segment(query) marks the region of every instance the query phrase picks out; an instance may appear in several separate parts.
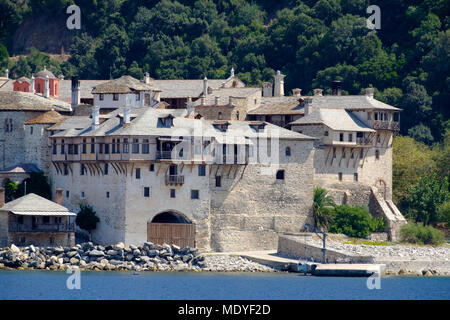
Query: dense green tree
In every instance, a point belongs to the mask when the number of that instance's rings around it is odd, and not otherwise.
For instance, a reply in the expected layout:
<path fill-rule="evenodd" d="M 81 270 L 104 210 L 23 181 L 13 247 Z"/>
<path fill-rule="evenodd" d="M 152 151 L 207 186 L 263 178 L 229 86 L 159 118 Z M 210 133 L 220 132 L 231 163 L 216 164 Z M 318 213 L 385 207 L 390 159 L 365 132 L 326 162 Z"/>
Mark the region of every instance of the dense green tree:
<path fill-rule="evenodd" d="M 422 124 L 418 124 L 408 130 L 408 135 L 417 141 L 427 144 L 431 144 L 432 143 L 434 139 L 431 133 L 431 132 L 430 128 Z"/>
<path fill-rule="evenodd" d="M 101 221 L 100 220 L 97 216 L 95 211 L 92 206 L 85 204 L 80 204 L 80 210 L 77 215 L 76 218 L 75 222 L 80 228 L 86 230 L 89 234 L 90 239 L 92 230 L 96 229 L 97 223 Z"/>
<path fill-rule="evenodd" d="M 334 208 L 336 204 L 331 196 L 327 195 L 327 191 L 324 189 L 319 187 L 315 187 L 314 190 L 313 209 L 314 227 L 317 228 L 326 230 L 330 226 L 333 221 Z"/>

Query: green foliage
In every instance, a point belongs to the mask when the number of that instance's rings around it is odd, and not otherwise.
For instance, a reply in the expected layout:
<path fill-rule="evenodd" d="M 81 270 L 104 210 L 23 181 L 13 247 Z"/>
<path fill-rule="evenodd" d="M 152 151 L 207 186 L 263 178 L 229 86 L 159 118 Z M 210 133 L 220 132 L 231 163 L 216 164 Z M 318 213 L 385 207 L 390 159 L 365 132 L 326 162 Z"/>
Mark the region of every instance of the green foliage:
<path fill-rule="evenodd" d="M 409 222 L 401 227 L 400 232 L 400 238 L 402 242 L 417 244 L 425 244 L 438 245 L 444 243 L 444 233 L 436 229 L 431 226 L 424 226 L 420 223 L 415 223 Z"/>
<path fill-rule="evenodd" d="M 80 210 L 77 215 L 75 221 L 78 226 L 82 229 L 86 230 L 90 233 L 91 231 L 95 229 L 97 224 L 100 220 L 96 215 L 96 213 L 93 208 L 92 206 L 85 204 L 80 204 Z"/>
<path fill-rule="evenodd" d="M 329 227 L 329 232 L 334 233 L 342 233 L 352 237 L 365 238 L 371 234 L 371 232 L 375 232 L 384 231 L 384 221 L 381 219 L 372 218 L 368 211 L 358 207 L 353 207 L 346 205 L 339 205 L 334 208 L 335 216 L 333 224 Z"/>
<path fill-rule="evenodd" d="M 425 174 L 418 179 L 416 184 L 409 187 L 410 198 L 408 199 L 409 207 L 408 216 L 417 222 L 421 222 L 428 226 L 429 224 L 439 222 L 439 216 L 438 209 L 443 203 L 449 201 L 450 199 L 449 185 L 447 177 L 442 179 L 438 179 L 436 174 L 429 175 Z"/>
<path fill-rule="evenodd" d="M 5 190 L 5 201 L 8 202 L 14 200 L 16 197 L 17 199 L 17 194 L 18 184 L 15 182 L 8 179 L 4 182 L 3 187 Z"/>
<path fill-rule="evenodd" d="M 450 226 L 450 201 L 446 201 L 440 205 L 438 209 L 439 219 L 440 222 L 444 222 L 445 223 L 447 228 L 449 228 Z"/>
<path fill-rule="evenodd" d="M 326 190 L 319 187 L 315 187 L 314 190 L 313 211 L 314 225 L 316 227 L 327 229 L 333 221 L 335 203 L 332 197 L 328 195 Z"/>
<path fill-rule="evenodd" d="M 22 183 L 19 184 L 16 194 L 16 198 L 25 195 L 25 182 L 26 184 L 26 194 L 34 193 L 47 199 L 51 200 L 52 196 L 51 187 L 46 176 L 41 172 L 30 172 L 30 178 L 25 179 Z"/>
<path fill-rule="evenodd" d="M 427 144 L 431 144 L 433 142 L 434 138 L 431 133 L 431 132 L 430 128 L 422 124 L 420 124 L 413 127 L 408 130 L 408 135 L 417 141 Z"/>

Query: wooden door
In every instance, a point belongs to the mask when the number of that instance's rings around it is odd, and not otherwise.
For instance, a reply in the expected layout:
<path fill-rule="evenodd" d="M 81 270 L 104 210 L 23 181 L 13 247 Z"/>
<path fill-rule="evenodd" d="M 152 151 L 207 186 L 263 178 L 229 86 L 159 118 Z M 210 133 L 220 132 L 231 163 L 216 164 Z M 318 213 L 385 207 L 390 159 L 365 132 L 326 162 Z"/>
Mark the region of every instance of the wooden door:
<path fill-rule="evenodd" d="M 155 244 L 174 244 L 182 248 L 189 246 L 190 247 L 195 247 L 195 225 L 186 223 L 154 223 L 150 222 L 148 225 L 148 229 L 147 240 Z"/>

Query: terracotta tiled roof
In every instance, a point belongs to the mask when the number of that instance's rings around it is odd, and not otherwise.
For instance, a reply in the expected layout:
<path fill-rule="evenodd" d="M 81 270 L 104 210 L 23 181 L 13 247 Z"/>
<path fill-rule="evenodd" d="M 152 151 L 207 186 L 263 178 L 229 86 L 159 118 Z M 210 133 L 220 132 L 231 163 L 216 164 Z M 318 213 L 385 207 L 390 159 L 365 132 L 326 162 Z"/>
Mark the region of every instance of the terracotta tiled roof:
<path fill-rule="evenodd" d="M 53 110 L 51 110 L 35 118 L 28 121 L 24 122 L 25 125 L 42 124 L 55 124 L 61 121 L 66 117 Z"/>

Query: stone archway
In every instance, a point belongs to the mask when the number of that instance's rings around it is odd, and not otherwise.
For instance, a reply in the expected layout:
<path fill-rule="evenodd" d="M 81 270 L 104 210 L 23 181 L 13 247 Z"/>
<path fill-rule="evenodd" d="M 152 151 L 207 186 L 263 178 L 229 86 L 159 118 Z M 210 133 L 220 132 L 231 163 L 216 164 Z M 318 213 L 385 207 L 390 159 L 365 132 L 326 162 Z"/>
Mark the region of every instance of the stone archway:
<path fill-rule="evenodd" d="M 376 180 L 374 185 L 376 189 L 377 190 L 379 195 L 381 195 L 386 201 L 387 193 L 387 184 L 384 178 L 381 177 Z"/>
<path fill-rule="evenodd" d="M 180 247 L 195 247 L 195 224 L 183 214 L 172 210 L 168 210 L 160 213 L 153 217 L 153 218 L 147 225 L 147 240 L 156 244 L 174 244 Z"/>

